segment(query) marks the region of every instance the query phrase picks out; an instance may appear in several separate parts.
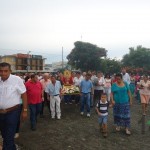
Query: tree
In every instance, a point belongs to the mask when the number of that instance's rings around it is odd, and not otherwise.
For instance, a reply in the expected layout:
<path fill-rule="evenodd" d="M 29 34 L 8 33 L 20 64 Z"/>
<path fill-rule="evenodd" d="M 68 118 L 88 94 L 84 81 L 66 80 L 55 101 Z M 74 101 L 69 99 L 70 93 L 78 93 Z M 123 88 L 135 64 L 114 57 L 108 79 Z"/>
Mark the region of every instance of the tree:
<path fill-rule="evenodd" d="M 101 57 L 106 57 L 107 52 L 108 51 L 104 49 L 106 48 L 100 48 L 95 45 L 92 45 L 94 44 L 78 41 L 74 43 L 75 46 L 67 57 L 68 61 L 68 64 L 75 68 L 76 69 L 81 69 L 82 71 L 95 70 L 99 70 L 100 68 L 100 61 Z"/>
<path fill-rule="evenodd" d="M 121 68 L 121 61 L 119 61 L 114 58 L 115 59 L 105 58 L 107 59 L 102 59 L 101 62 L 101 67 L 102 69 L 101 70 L 102 72 L 112 74 L 120 72 Z"/>
<path fill-rule="evenodd" d="M 129 48 L 130 52 L 129 50 L 129 54 L 124 55 L 122 61 L 122 63 L 124 67 L 129 66 L 133 68 L 143 68 L 145 70 L 150 70 L 150 50 L 149 48 L 145 48 L 141 46 L 137 46 L 135 50 L 133 47 Z"/>

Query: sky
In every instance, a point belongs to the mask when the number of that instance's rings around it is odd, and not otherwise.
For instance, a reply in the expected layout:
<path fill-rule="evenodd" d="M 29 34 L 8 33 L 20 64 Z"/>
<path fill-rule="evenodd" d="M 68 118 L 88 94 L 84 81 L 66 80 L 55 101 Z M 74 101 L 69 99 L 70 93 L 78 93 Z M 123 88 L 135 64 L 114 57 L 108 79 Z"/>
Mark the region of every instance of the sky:
<path fill-rule="evenodd" d="M 110 58 L 114 58 L 121 59 L 123 55 L 127 54 L 129 51 L 129 47 L 135 47 L 141 44 L 143 47 L 150 48 L 150 0 L 0 0 L 0 55 L 4 55 L 18 53 L 27 53 L 31 50 L 30 54 L 43 55 L 44 58 L 47 58 L 45 62 L 50 63 L 56 61 L 61 61 L 62 57 L 62 46 L 64 53 L 64 60 L 66 60 L 66 57 L 71 51 L 74 47 L 74 42 L 78 41 L 89 42 L 98 46 L 98 47 L 102 47 L 108 50 L 107 56 Z"/>

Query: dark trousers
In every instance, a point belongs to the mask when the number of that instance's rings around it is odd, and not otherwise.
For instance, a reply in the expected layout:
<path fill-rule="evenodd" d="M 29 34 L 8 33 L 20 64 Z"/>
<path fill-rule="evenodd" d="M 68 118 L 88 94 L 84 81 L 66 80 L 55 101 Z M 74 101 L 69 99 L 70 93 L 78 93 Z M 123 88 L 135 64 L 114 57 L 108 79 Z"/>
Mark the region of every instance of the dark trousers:
<path fill-rule="evenodd" d="M 21 103 L 20 108 L 20 113 L 19 111 L 20 115 L 17 125 L 16 132 L 17 133 L 19 133 L 20 127 L 20 120 L 22 109 L 23 105 Z"/>
<path fill-rule="evenodd" d="M 103 90 L 94 90 L 94 100 L 96 103 L 99 99 L 100 101 L 101 95 L 103 92 Z"/>
<path fill-rule="evenodd" d="M 18 107 L 18 108 L 12 111 L 5 114 L 0 114 L 0 129 L 3 139 L 3 150 L 16 150 L 16 147 L 14 141 L 14 136 L 16 132 L 17 124 L 20 117 L 20 111 L 21 107 Z"/>
<path fill-rule="evenodd" d="M 72 95 L 64 95 L 64 102 L 67 103 L 72 103 L 71 96 Z"/>
<path fill-rule="evenodd" d="M 78 104 L 80 103 L 80 95 L 75 95 L 75 103 Z"/>
<path fill-rule="evenodd" d="M 43 114 L 45 103 L 47 106 L 50 113 L 50 102 L 47 98 L 47 94 L 48 93 L 44 92 L 44 101 L 42 103 L 40 115 L 44 115 Z"/>
<path fill-rule="evenodd" d="M 41 103 L 37 103 L 39 104 L 29 104 L 30 114 L 30 118 L 31 128 L 35 128 L 36 127 L 37 117 L 41 110 Z"/>

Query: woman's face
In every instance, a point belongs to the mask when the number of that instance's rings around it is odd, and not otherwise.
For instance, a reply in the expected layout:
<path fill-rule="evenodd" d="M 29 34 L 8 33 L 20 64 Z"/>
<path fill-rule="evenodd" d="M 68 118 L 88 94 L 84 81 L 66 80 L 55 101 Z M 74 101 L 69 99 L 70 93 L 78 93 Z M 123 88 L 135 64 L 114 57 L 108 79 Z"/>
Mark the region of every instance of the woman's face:
<path fill-rule="evenodd" d="M 102 77 L 102 73 L 98 73 L 97 76 L 98 78 Z"/>
<path fill-rule="evenodd" d="M 148 79 L 147 75 L 146 77 L 145 75 L 143 78 L 144 81 L 147 81 Z"/>
<path fill-rule="evenodd" d="M 116 79 L 117 83 L 121 83 L 122 82 L 122 78 L 118 76 L 116 76 Z"/>
<path fill-rule="evenodd" d="M 107 76 L 105 77 L 109 79 L 110 78 L 108 74 Z"/>

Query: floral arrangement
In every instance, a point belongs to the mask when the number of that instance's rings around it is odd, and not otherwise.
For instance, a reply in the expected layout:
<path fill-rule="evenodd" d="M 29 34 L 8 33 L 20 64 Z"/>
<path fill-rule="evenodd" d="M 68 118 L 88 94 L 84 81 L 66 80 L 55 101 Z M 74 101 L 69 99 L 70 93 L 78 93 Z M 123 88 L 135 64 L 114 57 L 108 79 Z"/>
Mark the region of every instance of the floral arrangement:
<path fill-rule="evenodd" d="M 72 85 L 70 86 L 63 86 L 62 93 L 65 94 L 79 94 L 80 92 L 79 87 Z"/>

